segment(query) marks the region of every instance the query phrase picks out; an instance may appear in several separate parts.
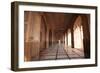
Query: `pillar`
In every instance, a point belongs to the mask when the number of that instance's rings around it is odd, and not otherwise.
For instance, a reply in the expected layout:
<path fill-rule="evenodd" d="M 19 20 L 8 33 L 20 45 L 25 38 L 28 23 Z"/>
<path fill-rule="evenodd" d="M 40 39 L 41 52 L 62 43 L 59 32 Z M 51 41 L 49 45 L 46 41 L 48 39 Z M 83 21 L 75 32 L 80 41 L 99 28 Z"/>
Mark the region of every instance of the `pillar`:
<path fill-rule="evenodd" d="M 32 28 L 33 29 L 32 34 L 33 39 L 32 42 L 32 46 L 33 44 L 32 49 L 32 57 L 38 59 L 39 59 L 40 45 L 40 29 L 41 25 L 40 27 L 41 23 L 41 15 L 40 17 L 39 13 L 35 13 L 31 16 L 33 17 L 32 24 L 33 25 Z"/>
<path fill-rule="evenodd" d="M 25 44 L 25 58 L 28 60 L 26 61 L 37 60 L 39 59 L 40 45 L 40 29 L 41 19 L 41 15 L 40 17 L 39 13 L 31 12 L 29 12 L 29 18 L 27 24 L 27 29 L 25 37 L 26 37 L 25 41 L 26 39 Z"/>
<path fill-rule="evenodd" d="M 46 37 L 46 48 L 49 48 L 49 28 L 47 26 Z"/>
<path fill-rule="evenodd" d="M 72 46 L 70 47 L 74 48 L 74 35 L 73 26 L 72 24 L 71 31 L 71 37 L 72 41 L 71 39 L 71 44 Z"/>
<path fill-rule="evenodd" d="M 54 31 L 52 29 L 52 47 L 54 44 Z"/>
<path fill-rule="evenodd" d="M 84 50 L 85 58 L 90 58 L 90 34 L 88 21 L 89 20 L 86 15 L 81 15 L 82 19 L 83 31 L 83 40 Z"/>

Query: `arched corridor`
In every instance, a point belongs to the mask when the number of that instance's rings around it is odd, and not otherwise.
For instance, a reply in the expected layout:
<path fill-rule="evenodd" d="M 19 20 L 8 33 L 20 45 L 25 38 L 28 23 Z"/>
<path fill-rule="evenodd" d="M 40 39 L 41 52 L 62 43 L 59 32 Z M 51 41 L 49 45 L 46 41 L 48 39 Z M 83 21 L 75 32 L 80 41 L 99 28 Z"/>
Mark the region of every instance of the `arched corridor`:
<path fill-rule="evenodd" d="M 79 14 L 67 13 L 63 13 L 45 12 L 39 12 L 25 11 L 24 14 L 24 45 L 24 60 L 27 61 L 32 61 L 39 60 L 37 61 L 44 60 L 50 60 L 67 59 L 77 59 L 90 58 L 90 15 L 88 14 Z"/>

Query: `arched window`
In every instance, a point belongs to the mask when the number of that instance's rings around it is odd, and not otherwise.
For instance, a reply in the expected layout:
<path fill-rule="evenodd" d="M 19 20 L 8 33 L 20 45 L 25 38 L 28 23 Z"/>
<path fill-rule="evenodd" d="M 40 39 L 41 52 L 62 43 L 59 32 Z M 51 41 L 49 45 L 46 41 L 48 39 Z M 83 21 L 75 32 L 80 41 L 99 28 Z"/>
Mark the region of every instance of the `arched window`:
<path fill-rule="evenodd" d="M 64 39 L 65 38 L 64 42 L 65 40 L 65 47 L 67 47 L 67 42 L 68 38 L 67 40 L 67 34 L 65 33 L 64 37 L 65 35 Z"/>
<path fill-rule="evenodd" d="M 82 20 L 80 16 L 78 16 L 74 24 L 74 29 L 73 27 L 74 31 L 74 48 L 82 49 L 83 47 L 83 29 L 81 23 L 82 25 Z"/>
<path fill-rule="evenodd" d="M 72 30 L 68 29 L 68 47 L 71 48 L 71 31 Z"/>

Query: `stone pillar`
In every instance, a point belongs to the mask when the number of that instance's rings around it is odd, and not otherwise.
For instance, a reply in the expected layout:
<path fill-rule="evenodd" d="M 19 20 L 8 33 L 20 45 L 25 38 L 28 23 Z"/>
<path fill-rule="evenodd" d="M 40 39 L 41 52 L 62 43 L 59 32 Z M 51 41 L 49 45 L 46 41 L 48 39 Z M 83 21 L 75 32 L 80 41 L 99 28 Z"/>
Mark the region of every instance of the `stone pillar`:
<path fill-rule="evenodd" d="M 71 40 L 72 38 L 71 42 L 72 46 L 70 47 L 74 48 L 74 35 L 73 26 L 72 24 L 71 31 Z"/>
<path fill-rule="evenodd" d="M 40 29 L 41 25 L 40 27 L 41 23 L 41 15 L 38 14 L 40 13 L 33 13 L 32 16 L 32 45 L 31 52 L 32 58 L 37 59 L 39 59 L 40 47 Z"/>
<path fill-rule="evenodd" d="M 88 20 L 89 20 L 86 15 L 81 15 L 82 19 L 83 31 L 83 40 L 84 50 L 85 58 L 90 58 L 90 29 L 89 31 L 90 24 L 88 24 Z"/>
<path fill-rule="evenodd" d="M 49 48 L 49 30 L 47 26 L 46 37 L 46 48 Z"/>
<path fill-rule="evenodd" d="M 39 13 L 31 12 L 32 11 L 28 12 L 29 16 L 27 21 L 27 25 L 25 29 L 25 40 L 24 38 L 25 42 L 25 47 L 24 45 L 25 49 L 25 61 L 28 61 L 35 60 L 39 59 L 40 45 L 40 27 L 41 21 L 41 17 Z"/>
<path fill-rule="evenodd" d="M 24 51 L 25 49 L 24 54 L 25 52 L 24 59 L 26 61 L 30 61 L 31 59 L 31 55 L 30 46 L 30 42 L 29 37 L 30 39 L 30 33 L 31 35 L 30 31 L 31 27 L 30 29 L 31 23 L 31 14 L 33 13 L 29 12 L 25 12 L 24 19 L 25 17 L 24 24 Z"/>
<path fill-rule="evenodd" d="M 52 47 L 54 44 L 54 31 L 52 29 Z"/>

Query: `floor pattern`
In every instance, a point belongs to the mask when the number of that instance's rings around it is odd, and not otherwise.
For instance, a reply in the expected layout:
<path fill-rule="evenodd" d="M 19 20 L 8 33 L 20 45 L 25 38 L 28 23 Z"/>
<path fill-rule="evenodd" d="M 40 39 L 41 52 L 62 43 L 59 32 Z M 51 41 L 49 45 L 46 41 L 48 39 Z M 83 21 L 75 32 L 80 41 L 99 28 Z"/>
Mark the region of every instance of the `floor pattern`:
<path fill-rule="evenodd" d="M 40 60 L 51 60 L 64 59 L 79 59 L 84 58 L 84 54 L 83 50 L 75 48 L 67 48 L 65 49 L 63 44 L 54 44 L 56 45 L 52 46 L 51 47 L 40 52 Z"/>

